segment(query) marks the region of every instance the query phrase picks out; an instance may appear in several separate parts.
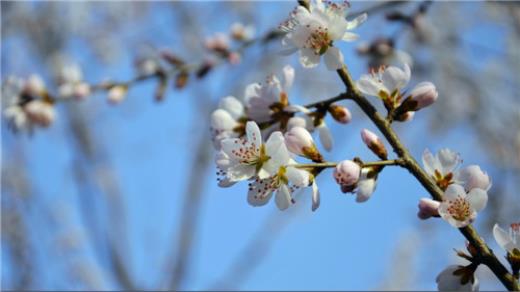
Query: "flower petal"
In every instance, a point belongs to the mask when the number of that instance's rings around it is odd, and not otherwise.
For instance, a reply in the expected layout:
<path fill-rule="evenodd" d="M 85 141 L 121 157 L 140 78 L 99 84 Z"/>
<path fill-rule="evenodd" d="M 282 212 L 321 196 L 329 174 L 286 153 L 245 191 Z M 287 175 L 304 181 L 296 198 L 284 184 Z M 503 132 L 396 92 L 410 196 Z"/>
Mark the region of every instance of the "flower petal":
<path fill-rule="evenodd" d="M 249 184 L 249 187 L 247 200 L 250 205 L 255 206 L 261 206 L 267 204 L 271 197 L 275 189 L 274 189 L 272 185 L 273 181 L 270 177 L 269 179 L 261 180 L 257 179 L 257 180 Z"/>
<path fill-rule="evenodd" d="M 435 172 L 436 169 L 440 170 L 440 163 L 439 163 L 437 158 L 431 153 L 429 149 L 425 149 L 422 156 L 422 160 L 423 166 L 426 172 L 431 176 L 432 176 L 436 173 Z"/>
<path fill-rule="evenodd" d="M 388 91 L 384 87 L 381 82 L 379 82 L 370 75 L 364 74 L 356 83 L 356 84 L 359 90 L 363 93 L 370 96 L 378 96 L 380 91 Z"/>
<path fill-rule="evenodd" d="M 320 193 L 317 185 L 315 181 L 313 181 L 312 186 L 312 211 L 316 211 L 320 204 Z"/>
<path fill-rule="evenodd" d="M 255 174 L 256 170 L 254 165 L 235 164 L 227 168 L 227 176 L 229 180 L 233 182 L 245 180 L 252 178 Z"/>
<path fill-rule="evenodd" d="M 506 251 L 511 252 L 515 246 L 515 245 L 509 233 L 508 233 L 504 230 L 497 225 L 499 224 L 495 224 L 493 228 L 493 234 L 496 241 L 499 245 L 500 247 Z"/>
<path fill-rule="evenodd" d="M 483 209 L 486 205 L 488 200 L 488 196 L 486 191 L 478 188 L 474 188 L 469 192 L 467 196 L 467 200 L 470 204 L 477 212 Z"/>
<path fill-rule="evenodd" d="M 437 157 L 441 166 L 440 170 L 443 174 L 447 174 L 454 171 L 458 166 L 461 162 L 461 159 L 459 154 L 449 149 L 448 150 L 447 148 L 439 150 Z"/>
<path fill-rule="evenodd" d="M 246 130 L 247 140 L 248 142 L 253 144 L 258 150 L 262 144 L 262 138 L 260 130 L 258 126 L 255 122 L 249 121 L 246 125 Z"/>
<path fill-rule="evenodd" d="M 366 21 L 367 17 L 367 13 L 363 13 L 352 20 L 347 22 L 346 30 L 351 30 L 355 28 L 361 24 Z"/>
<path fill-rule="evenodd" d="M 300 57 L 299 59 L 302 66 L 306 68 L 313 68 L 317 66 L 319 64 L 320 60 L 320 55 L 314 53 L 314 50 L 304 48 L 300 50 Z"/>
<path fill-rule="evenodd" d="M 320 141 L 323 146 L 325 149 L 326 150 L 330 152 L 333 146 L 333 139 L 329 129 L 326 125 L 327 124 L 323 123 L 317 127 L 319 134 Z"/>
<path fill-rule="evenodd" d="M 404 64 L 404 70 L 401 70 L 400 68 L 393 66 L 388 67 L 382 74 L 382 81 L 384 85 L 389 91 L 393 91 L 396 89 L 401 89 L 407 85 L 410 79 L 411 74 L 410 67 L 406 64 Z"/>
<path fill-rule="evenodd" d="M 341 39 L 344 41 L 354 41 L 358 39 L 359 39 L 359 35 L 351 32 L 346 31 L 348 32 L 344 32 L 344 33 Z"/>
<path fill-rule="evenodd" d="M 275 175 L 278 171 L 279 167 L 287 164 L 291 158 L 289 152 L 286 147 L 285 142 L 283 135 L 280 131 L 276 131 L 271 134 L 265 145 L 266 149 L 266 155 L 271 158 L 266 162 L 262 168 L 266 170 L 270 175 Z"/>
<path fill-rule="evenodd" d="M 324 60 L 326 65 L 329 70 L 337 70 L 343 67 L 344 59 L 343 61 L 343 56 L 341 52 L 338 48 L 334 47 L 330 47 L 326 52 L 324 55 Z"/>
<path fill-rule="evenodd" d="M 463 186 L 456 184 L 452 184 L 450 185 L 449 185 L 444 193 L 443 199 L 446 200 L 454 200 L 458 198 L 459 197 L 465 198 L 466 197 L 466 193 Z"/>
<path fill-rule="evenodd" d="M 287 167 L 286 170 L 286 175 L 289 181 L 294 185 L 300 187 L 307 187 L 309 184 L 309 172 L 304 170 L 293 167 Z"/>
<path fill-rule="evenodd" d="M 285 184 L 282 184 L 276 193 L 275 200 L 277 206 L 280 210 L 284 210 L 288 208 L 292 202 L 292 198 L 290 192 L 288 188 Z"/>
<path fill-rule="evenodd" d="M 228 96 L 223 98 L 222 98 L 220 102 L 219 103 L 219 108 L 226 110 L 230 114 L 232 118 L 236 120 L 241 117 L 244 113 L 244 107 L 240 101 L 234 97 L 232 96 Z"/>
<path fill-rule="evenodd" d="M 283 91 L 287 93 L 292 86 L 294 81 L 295 73 L 295 71 L 293 67 L 289 65 L 286 65 L 283 69 L 284 82 L 283 87 Z"/>

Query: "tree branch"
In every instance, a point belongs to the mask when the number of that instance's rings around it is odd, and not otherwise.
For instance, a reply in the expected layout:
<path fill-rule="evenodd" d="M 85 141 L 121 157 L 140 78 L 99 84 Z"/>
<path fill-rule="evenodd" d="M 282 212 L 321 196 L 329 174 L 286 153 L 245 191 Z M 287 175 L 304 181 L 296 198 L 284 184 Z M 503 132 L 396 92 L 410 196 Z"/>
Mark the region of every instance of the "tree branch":
<path fill-rule="evenodd" d="M 376 108 L 372 106 L 368 100 L 360 93 L 351 77 L 345 64 L 343 68 L 337 71 L 339 76 L 345 85 L 348 91 L 348 97 L 356 103 L 378 128 L 388 141 L 397 155 L 404 161 L 404 167 L 416 178 L 435 200 L 442 201 L 443 195 L 442 191 L 424 171 L 402 143 L 398 136 L 391 127 L 390 123 L 377 112 Z M 496 257 L 491 250 L 477 232 L 473 226 L 469 225 L 459 229 L 469 243 L 475 247 L 479 254 L 481 262 L 489 267 L 506 288 L 512 291 L 519 291 L 520 287 L 517 281 L 513 276 Z"/>

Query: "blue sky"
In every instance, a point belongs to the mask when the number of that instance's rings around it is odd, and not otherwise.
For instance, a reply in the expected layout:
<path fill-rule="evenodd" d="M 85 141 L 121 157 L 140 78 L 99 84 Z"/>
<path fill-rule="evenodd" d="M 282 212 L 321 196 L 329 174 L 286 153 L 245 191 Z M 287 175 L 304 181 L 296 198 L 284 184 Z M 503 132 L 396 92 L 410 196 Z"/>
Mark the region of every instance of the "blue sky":
<path fill-rule="evenodd" d="M 330 169 L 317 178 L 322 196 L 321 208 L 311 213 L 309 193 L 303 193 L 296 207 L 286 212 L 279 212 L 272 203 L 262 208 L 253 208 L 246 203 L 247 184 L 240 184 L 228 189 L 217 188 L 213 165 L 200 173 L 200 183 L 204 185 L 200 215 L 195 234 L 190 266 L 183 290 L 214 288 L 228 272 L 232 264 L 268 220 L 274 222 L 270 228 L 278 235 L 259 241 L 260 253 L 260 263 L 237 288 L 248 290 L 364 290 L 378 288 L 395 264 L 394 251 L 402 245 L 416 250 L 411 273 L 415 274 L 412 287 L 418 289 L 435 289 L 434 277 L 446 266 L 455 263 L 451 248 L 463 248 L 464 242 L 458 231 L 440 220 L 420 221 L 416 218 L 417 200 L 427 194 L 404 169 L 386 168 L 380 176 L 376 193 L 366 204 L 356 204 L 353 196 L 342 194 L 332 179 Z M 92 112 L 86 119 L 107 152 L 106 157 L 115 170 L 124 196 L 124 207 L 128 213 L 129 255 L 127 259 L 133 277 L 140 287 L 152 289 L 163 277 L 166 259 L 177 244 L 176 238 L 187 179 L 199 135 L 206 135 L 210 144 L 208 126 L 200 122 L 199 98 L 216 99 L 231 94 L 240 95 L 244 85 L 261 79 L 241 80 L 239 67 L 222 66 L 208 79 L 179 92 L 170 92 L 165 102 L 157 104 L 152 101 L 153 83 L 145 83 L 132 89 L 126 102 L 118 106 L 109 106 L 101 93 L 94 96 L 83 105 Z M 15 151 L 6 145 L 14 140 L 23 149 L 30 177 L 39 192 L 32 194 L 32 204 L 26 215 L 34 232 L 31 236 L 38 246 L 34 259 L 42 269 L 38 276 L 39 289 L 75 288 L 74 284 L 63 280 L 68 266 L 55 263 L 56 256 L 65 255 L 56 244 L 57 236 L 84 232 L 79 214 L 80 196 L 103 196 L 93 183 L 90 193 L 79 193 L 74 185 L 73 170 L 77 162 L 71 147 L 69 134 L 63 117 L 65 108 L 59 106 L 59 116 L 55 125 L 30 137 L 15 136 L 2 128 L 4 162 Z M 176 47 L 183 32 L 168 26 L 170 18 L 177 16 L 162 3 L 153 3 L 146 16 L 148 20 L 119 30 L 117 38 L 123 41 L 117 59 L 109 65 L 99 63 L 78 38 L 72 38 L 67 45 L 67 53 L 83 67 L 88 81 L 97 82 L 108 76 L 123 80 L 132 75 L 133 40 L 141 38 L 160 47 Z M 400 124 L 395 127 L 417 160 L 426 146 L 434 151 L 446 146 L 462 153 L 466 163 L 480 163 L 484 169 L 489 165 L 480 149 L 473 147 L 476 137 L 464 124 L 435 137 L 428 135 L 427 117 L 431 109 L 426 109 L 418 114 L 412 124 Z M 366 160 L 376 159 L 364 146 L 359 136 L 361 128 L 375 129 L 350 102 L 344 102 L 353 111 L 354 121 L 348 125 L 339 125 L 328 119 L 336 140 L 335 149 L 325 157 L 333 161 L 359 156 Z M 26 44 L 29 40 L 12 36 L 2 40 L 3 76 L 13 73 L 25 76 L 32 72 L 48 74 L 41 62 L 32 62 L 34 55 Z M 258 2 L 251 5 L 259 16 L 257 26 L 261 33 L 280 23 L 293 7 L 293 3 Z M 214 12 L 221 3 L 190 3 L 209 24 L 200 38 L 218 31 L 224 31 L 237 19 Z M 305 87 L 308 81 L 301 78 L 302 69 L 294 56 L 281 59 L 275 73 L 279 73 L 285 64 L 293 64 L 297 70 L 295 85 L 290 95 L 293 102 L 302 102 L 318 98 L 308 94 Z M 464 36 L 477 41 L 486 38 L 486 45 L 501 48 L 501 29 L 486 24 Z M 395 25 L 381 26 L 381 14 L 358 30 L 364 40 L 373 39 L 375 29 L 382 35 L 397 30 Z M 365 62 L 356 55 L 352 43 L 340 46 L 355 78 L 365 72 Z M 319 98 L 331 97 L 341 91 L 342 87 L 334 73 L 321 67 L 315 70 L 317 78 L 335 85 L 325 90 Z M 84 239 L 78 253 L 69 260 L 92 261 L 92 245 Z M 112 214 L 91 210 L 101 227 L 110 223 Z M 9 283 L 9 268 L 3 259 L 3 283 Z M 263 53 L 262 48 L 253 48 L 243 59 Z M 353 2 L 353 11 L 370 4 Z M 105 287 L 117 288 L 110 279 L 105 279 Z M 50 226 L 48 216 L 57 218 L 57 225 Z M 466 4 L 468 11 L 482 4 Z M 496 287 L 493 279 L 482 287 Z M 258 72 L 257 76 L 265 76 L 271 72 Z M 239 90 L 228 91 L 238 83 Z M 422 81 L 412 79 L 412 85 Z M 418 238 L 412 245 L 410 238 Z"/>

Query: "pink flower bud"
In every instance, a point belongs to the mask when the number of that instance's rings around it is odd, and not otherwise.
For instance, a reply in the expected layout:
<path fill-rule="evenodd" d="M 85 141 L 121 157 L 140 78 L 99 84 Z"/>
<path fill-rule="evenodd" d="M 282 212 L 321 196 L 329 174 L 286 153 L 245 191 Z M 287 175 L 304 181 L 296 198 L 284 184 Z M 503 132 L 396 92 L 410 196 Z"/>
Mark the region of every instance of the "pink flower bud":
<path fill-rule="evenodd" d="M 89 84 L 85 83 L 80 83 L 76 85 L 74 90 L 74 94 L 76 98 L 81 100 L 88 96 L 91 92 L 91 89 Z"/>
<path fill-rule="evenodd" d="M 361 170 L 360 166 L 356 163 L 350 160 L 344 160 L 337 164 L 333 175 L 337 183 L 342 186 L 352 186 L 358 182 Z"/>
<path fill-rule="evenodd" d="M 471 165 L 461 170 L 460 169 L 458 180 L 464 183 L 464 187 L 468 192 L 474 188 L 478 188 L 488 191 L 491 186 L 491 181 L 487 173 L 483 172 L 478 165 Z"/>
<path fill-rule="evenodd" d="M 419 207 L 418 217 L 423 220 L 427 219 L 431 217 L 439 217 L 439 213 L 438 211 L 440 204 L 440 202 L 427 198 L 421 198 L 419 202 L 418 209 Z"/>
<path fill-rule="evenodd" d="M 336 121 L 340 123 L 345 124 L 349 123 L 351 120 L 352 116 L 350 112 L 346 107 L 338 105 L 331 105 L 328 110 L 332 116 Z"/>
<path fill-rule="evenodd" d="M 113 86 L 108 92 L 108 101 L 113 104 L 117 104 L 121 102 L 125 99 L 128 89 L 126 86 L 120 85 L 116 85 L 118 86 Z"/>
<path fill-rule="evenodd" d="M 206 39 L 204 43 L 205 47 L 209 50 L 218 51 L 222 52 L 223 51 L 227 51 L 229 48 L 229 40 L 228 36 L 224 34 L 219 32 L 212 36 L 207 38 Z"/>
<path fill-rule="evenodd" d="M 241 59 L 241 55 L 237 52 L 230 52 L 228 56 L 228 60 L 230 64 L 235 65 L 240 63 Z"/>
<path fill-rule="evenodd" d="M 295 126 L 285 133 L 285 142 L 288 150 L 298 155 L 306 157 L 316 161 L 320 161 L 322 159 L 321 155 L 317 149 L 310 133 L 303 127 Z"/>
<path fill-rule="evenodd" d="M 55 113 L 53 105 L 45 101 L 39 99 L 31 101 L 24 106 L 24 109 L 30 121 L 33 123 L 43 127 L 47 127 L 52 124 L 55 119 Z"/>
<path fill-rule="evenodd" d="M 379 137 L 374 133 L 364 128 L 361 132 L 361 136 L 363 141 L 376 155 L 382 159 L 387 159 L 387 151 L 383 143 Z"/>
<path fill-rule="evenodd" d="M 416 101 L 417 105 L 415 110 L 418 110 L 428 106 L 434 103 L 438 97 L 438 93 L 434 84 L 430 82 L 421 82 L 412 90 L 410 94 L 412 99 Z"/>

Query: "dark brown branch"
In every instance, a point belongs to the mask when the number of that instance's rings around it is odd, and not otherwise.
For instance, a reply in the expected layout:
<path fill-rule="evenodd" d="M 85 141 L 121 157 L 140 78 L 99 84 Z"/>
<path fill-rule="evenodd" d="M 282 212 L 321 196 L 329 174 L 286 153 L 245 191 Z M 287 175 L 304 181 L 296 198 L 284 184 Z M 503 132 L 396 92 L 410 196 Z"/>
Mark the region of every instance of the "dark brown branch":
<path fill-rule="evenodd" d="M 388 141 L 397 155 L 404 160 L 406 169 L 419 181 L 435 200 L 442 201 L 443 193 L 442 191 L 419 165 L 403 144 L 386 119 L 380 115 L 377 111 L 363 95 L 359 92 L 345 65 L 343 68 L 337 71 L 339 76 L 347 88 L 349 97 L 356 103 L 378 128 Z M 459 229 L 469 243 L 477 249 L 482 263 L 489 267 L 506 288 L 512 291 L 519 291 L 520 287 L 517 281 L 513 276 L 502 264 L 496 257 L 491 250 L 477 232 L 472 225 Z"/>

